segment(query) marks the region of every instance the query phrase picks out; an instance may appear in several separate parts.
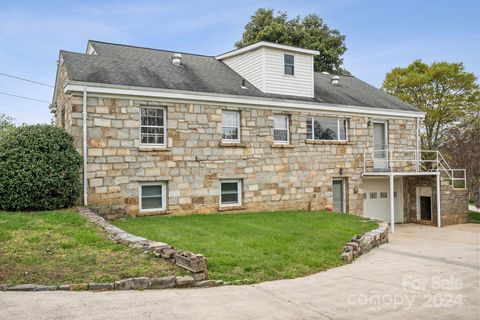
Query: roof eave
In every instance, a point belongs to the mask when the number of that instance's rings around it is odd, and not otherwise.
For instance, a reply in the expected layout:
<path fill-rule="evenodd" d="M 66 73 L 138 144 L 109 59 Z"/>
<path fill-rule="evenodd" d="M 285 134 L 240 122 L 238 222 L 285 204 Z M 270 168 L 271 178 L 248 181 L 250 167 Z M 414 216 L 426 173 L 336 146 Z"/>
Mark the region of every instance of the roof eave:
<path fill-rule="evenodd" d="M 421 112 L 402 110 L 383 109 L 359 106 L 336 104 L 313 102 L 291 99 L 287 99 L 264 97 L 242 96 L 236 95 L 167 89 L 117 85 L 67 80 L 64 85 L 64 92 L 83 92 L 84 88 L 89 92 L 102 94 L 122 95 L 157 98 L 180 99 L 184 100 L 249 105 L 267 106 L 291 108 L 334 112 L 355 114 L 378 115 L 414 118 L 425 118 L 425 113 Z"/>

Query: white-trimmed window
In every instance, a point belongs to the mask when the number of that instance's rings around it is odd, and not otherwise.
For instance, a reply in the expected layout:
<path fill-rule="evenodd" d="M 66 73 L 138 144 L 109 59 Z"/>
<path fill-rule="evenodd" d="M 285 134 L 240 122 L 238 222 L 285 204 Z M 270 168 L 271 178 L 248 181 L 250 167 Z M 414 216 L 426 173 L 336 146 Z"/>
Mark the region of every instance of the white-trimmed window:
<path fill-rule="evenodd" d="M 289 117 L 286 115 L 274 115 L 274 143 L 277 144 L 288 144 L 289 142 Z"/>
<path fill-rule="evenodd" d="M 294 66 L 295 60 L 294 55 L 288 54 L 284 54 L 284 74 L 293 76 L 295 72 L 295 68 Z"/>
<path fill-rule="evenodd" d="M 224 207 L 233 206 L 240 206 L 242 203 L 241 195 L 242 193 L 242 180 L 220 180 L 220 206 Z"/>
<path fill-rule="evenodd" d="M 240 142 L 240 113 L 235 111 L 222 111 L 222 142 Z"/>
<path fill-rule="evenodd" d="M 141 107 L 140 110 L 141 123 L 140 130 L 140 145 L 159 146 L 166 146 L 166 109 L 163 107 L 149 107 Z"/>
<path fill-rule="evenodd" d="M 312 140 L 338 140 L 343 141 L 347 140 L 347 119 L 334 118 L 309 117 L 307 120 L 307 139 Z"/>
<path fill-rule="evenodd" d="M 139 200 L 140 211 L 153 211 L 166 210 L 166 182 L 148 182 L 140 184 L 140 191 Z"/>

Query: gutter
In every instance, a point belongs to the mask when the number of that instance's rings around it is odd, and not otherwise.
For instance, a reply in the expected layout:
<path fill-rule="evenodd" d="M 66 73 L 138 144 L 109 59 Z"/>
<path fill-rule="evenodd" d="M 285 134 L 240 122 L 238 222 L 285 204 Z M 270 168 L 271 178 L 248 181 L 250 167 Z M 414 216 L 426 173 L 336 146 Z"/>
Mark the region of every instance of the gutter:
<path fill-rule="evenodd" d="M 210 103 L 233 104 L 282 108 L 311 110 L 353 114 L 378 115 L 403 117 L 410 118 L 425 118 L 425 112 L 398 110 L 379 109 L 359 106 L 334 104 L 275 98 L 269 98 L 233 95 L 188 91 L 129 86 L 105 84 L 94 83 L 73 81 L 67 81 L 64 86 L 64 92 L 82 92 L 86 86 L 89 93 L 93 93 L 111 95 L 146 97 L 165 99 L 185 100 Z"/>
<path fill-rule="evenodd" d="M 87 88 L 85 85 L 83 88 L 83 106 L 82 110 L 83 122 L 82 120 L 83 128 L 83 136 L 82 134 L 83 142 L 83 195 L 84 197 L 83 202 L 84 206 L 88 206 L 88 187 L 87 182 L 88 163 L 87 130 Z"/>

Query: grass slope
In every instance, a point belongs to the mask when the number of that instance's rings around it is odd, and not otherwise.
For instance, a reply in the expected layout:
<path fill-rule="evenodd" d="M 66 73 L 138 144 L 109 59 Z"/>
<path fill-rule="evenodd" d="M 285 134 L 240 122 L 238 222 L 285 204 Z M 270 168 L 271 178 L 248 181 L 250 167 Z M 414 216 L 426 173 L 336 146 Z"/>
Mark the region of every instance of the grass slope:
<path fill-rule="evenodd" d="M 203 254 L 207 257 L 210 276 L 214 279 L 221 279 L 238 283 L 254 283 L 262 281 L 286 278 L 292 278 L 314 273 L 344 264 L 339 257 L 342 247 L 354 234 L 366 232 L 376 227 L 376 224 L 353 215 L 312 212 L 273 212 L 271 213 L 251 213 L 175 216 L 164 216 L 132 218 L 112 222 L 117 226 L 131 233 L 151 239 L 165 242 L 181 249 Z"/>
<path fill-rule="evenodd" d="M 20 213 L 0 212 L 0 283 L 7 284 L 24 284 L 28 283 L 47 284 L 77 283 L 86 282 L 107 282 L 135 276 L 162 276 L 175 274 L 178 269 L 168 263 L 155 258 L 121 244 L 116 244 L 106 239 L 99 229 L 89 224 L 77 213 L 72 210 L 28 213 Z"/>

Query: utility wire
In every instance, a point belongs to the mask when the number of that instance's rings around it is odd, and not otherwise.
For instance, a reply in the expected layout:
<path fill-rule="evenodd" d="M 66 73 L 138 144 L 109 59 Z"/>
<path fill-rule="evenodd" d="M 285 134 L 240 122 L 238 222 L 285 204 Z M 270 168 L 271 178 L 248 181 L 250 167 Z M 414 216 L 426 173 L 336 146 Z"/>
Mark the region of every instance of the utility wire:
<path fill-rule="evenodd" d="M 0 94 L 3 95 L 19 98 L 29 100 L 45 103 L 50 104 L 50 102 L 48 101 L 32 98 L 18 95 L 2 92 L 0 90 Z"/>
<path fill-rule="evenodd" d="M 31 80 L 28 79 L 15 76 L 3 73 L 0 73 L 0 75 L 12 78 L 37 84 L 53 88 L 54 86 L 47 84 Z"/>

